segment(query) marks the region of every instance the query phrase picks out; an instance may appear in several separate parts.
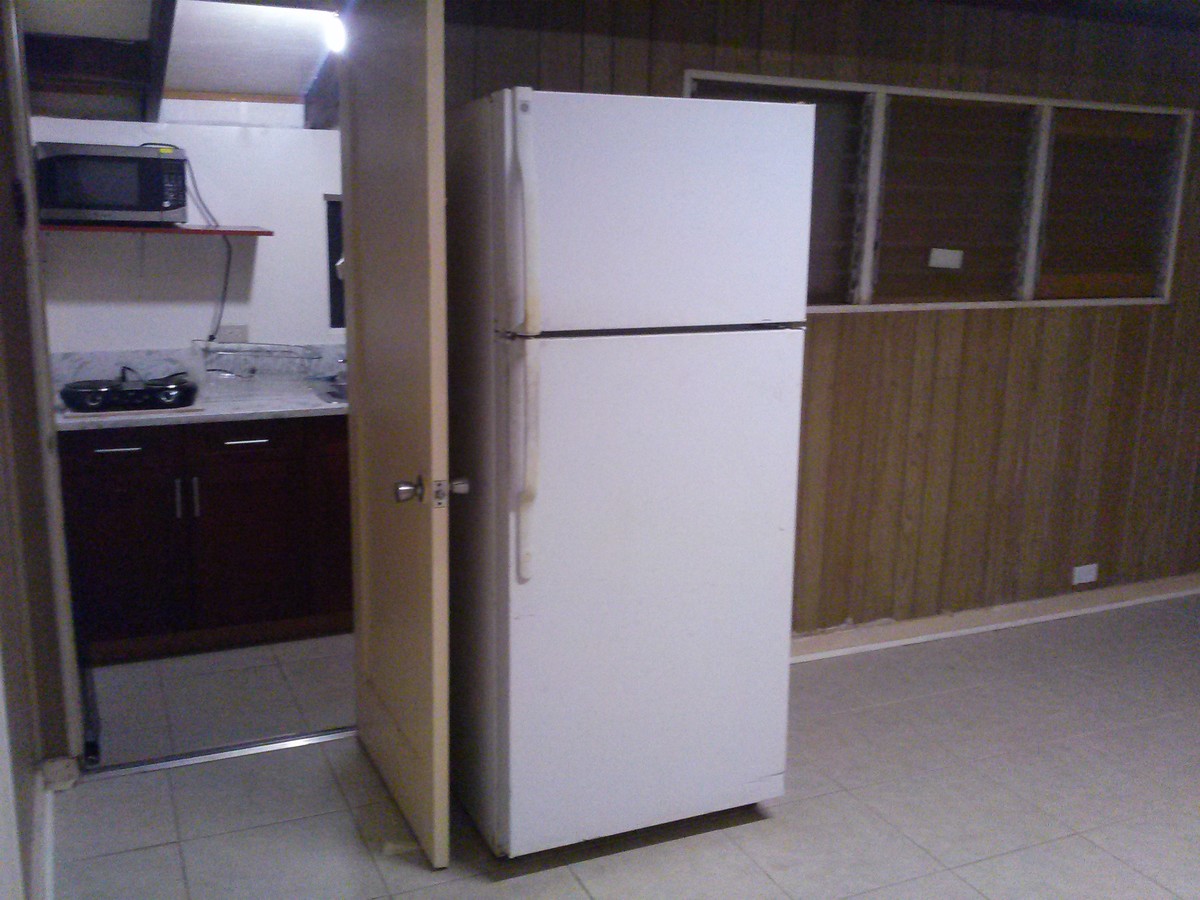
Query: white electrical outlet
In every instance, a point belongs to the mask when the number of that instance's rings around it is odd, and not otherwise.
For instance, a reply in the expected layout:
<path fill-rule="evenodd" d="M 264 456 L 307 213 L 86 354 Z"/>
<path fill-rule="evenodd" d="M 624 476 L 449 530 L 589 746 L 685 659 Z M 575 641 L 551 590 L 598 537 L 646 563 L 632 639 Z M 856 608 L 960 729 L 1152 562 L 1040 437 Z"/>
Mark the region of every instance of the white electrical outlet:
<path fill-rule="evenodd" d="M 248 325 L 242 324 L 239 325 L 231 324 L 220 326 L 217 332 L 216 338 L 218 342 L 233 343 L 243 343 L 248 342 L 249 338 Z"/>
<path fill-rule="evenodd" d="M 1095 582 L 1098 580 L 1098 564 L 1094 563 L 1090 564 L 1073 567 L 1072 584 L 1077 585 Z"/>
<path fill-rule="evenodd" d="M 933 268 L 954 269 L 962 269 L 964 253 L 961 249 L 933 248 L 930 250 L 928 266 Z"/>

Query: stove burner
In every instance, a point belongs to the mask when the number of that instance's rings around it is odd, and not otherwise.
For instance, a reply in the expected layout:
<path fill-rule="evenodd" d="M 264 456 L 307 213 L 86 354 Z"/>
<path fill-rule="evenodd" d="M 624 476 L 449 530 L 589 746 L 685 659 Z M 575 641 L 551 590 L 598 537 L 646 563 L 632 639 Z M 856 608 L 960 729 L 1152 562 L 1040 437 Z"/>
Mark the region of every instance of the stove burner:
<path fill-rule="evenodd" d="M 191 406 L 198 391 L 196 384 L 187 379 L 185 372 L 179 372 L 160 378 L 144 380 L 140 378 L 132 380 L 126 378 L 127 373 L 138 374 L 127 367 L 122 367 L 121 378 L 78 381 L 66 384 L 60 391 L 61 398 L 69 409 L 79 412 L 96 412 L 116 410 L 169 409 Z"/>

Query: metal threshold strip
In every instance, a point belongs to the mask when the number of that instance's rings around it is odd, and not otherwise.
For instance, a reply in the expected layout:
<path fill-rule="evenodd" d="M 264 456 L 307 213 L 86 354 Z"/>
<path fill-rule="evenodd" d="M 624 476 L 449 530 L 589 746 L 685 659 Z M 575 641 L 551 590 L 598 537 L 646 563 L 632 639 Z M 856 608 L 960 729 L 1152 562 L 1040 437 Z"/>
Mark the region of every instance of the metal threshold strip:
<path fill-rule="evenodd" d="M 292 737 L 271 739 L 240 744 L 218 749 L 166 756 L 144 762 L 113 765 L 83 770 L 78 778 L 80 783 L 104 780 L 131 774 L 165 770 L 203 763 L 252 755 L 279 750 L 295 748 L 354 737 L 358 730 L 351 726 L 325 730 Z"/>

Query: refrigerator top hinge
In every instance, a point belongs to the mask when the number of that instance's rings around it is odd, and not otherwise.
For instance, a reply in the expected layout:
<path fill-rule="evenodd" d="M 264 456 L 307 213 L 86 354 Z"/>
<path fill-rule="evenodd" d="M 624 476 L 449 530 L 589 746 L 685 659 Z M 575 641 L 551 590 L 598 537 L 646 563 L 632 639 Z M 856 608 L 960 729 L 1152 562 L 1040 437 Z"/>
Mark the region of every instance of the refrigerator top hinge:
<path fill-rule="evenodd" d="M 457 478 L 448 480 L 434 480 L 432 494 L 434 508 L 440 508 L 447 506 L 451 494 L 467 494 L 470 490 L 469 480 L 464 478 Z"/>

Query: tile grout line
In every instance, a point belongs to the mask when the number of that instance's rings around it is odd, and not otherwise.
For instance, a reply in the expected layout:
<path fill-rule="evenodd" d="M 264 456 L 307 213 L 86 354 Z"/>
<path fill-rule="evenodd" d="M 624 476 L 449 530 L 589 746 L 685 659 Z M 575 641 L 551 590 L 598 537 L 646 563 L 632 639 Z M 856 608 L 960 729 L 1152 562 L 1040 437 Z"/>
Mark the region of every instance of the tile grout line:
<path fill-rule="evenodd" d="M 1173 897 L 1181 896 L 1163 884 L 1156 878 L 1143 870 L 1133 863 L 1117 856 L 1106 848 L 1091 840 L 1086 833 L 1081 832 L 1078 836 L 1122 865 L 1127 867 L 1141 875 L 1160 887 Z M 1135 817 L 1124 821 L 1109 824 L 1124 824 L 1140 817 Z M 1108 825 L 1092 829 L 1088 831 L 1095 831 Z"/>
<path fill-rule="evenodd" d="M 274 663 L 278 669 L 286 691 L 299 716 L 304 728 L 309 730 L 313 729 L 304 706 L 299 699 L 298 689 L 293 683 L 288 674 L 286 666 L 281 662 Z"/>
<path fill-rule="evenodd" d="M 770 883 L 775 885 L 783 894 L 791 898 L 793 895 L 771 875 L 760 862 L 743 847 L 739 841 L 731 835 L 725 834 L 726 838 L 731 845 L 758 870 L 765 876 Z"/>
<path fill-rule="evenodd" d="M 191 900 L 192 895 L 186 862 L 183 851 L 183 845 L 182 830 L 177 799 L 175 795 L 175 787 L 169 770 L 161 773 L 165 781 L 167 789 L 176 841 L 172 842 L 179 862 L 181 875 L 183 881 L 185 896 Z"/>
<path fill-rule="evenodd" d="M 176 742 L 175 729 L 171 713 L 171 705 L 167 687 L 166 676 L 160 661 L 155 660 L 155 669 L 162 702 L 168 741 L 168 748 L 171 753 L 178 753 Z"/>
<path fill-rule="evenodd" d="M 385 890 L 385 899 L 393 896 L 386 877 L 360 826 L 359 819 L 354 810 L 370 804 L 361 804 L 357 808 L 352 802 L 327 752 L 327 748 L 323 744 L 320 748 L 321 756 L 333 780 L 335 786 L 344 804 L 356 837 L 370 860 L 373 870 L 378 877 Z"/>
<path fill-rule="evenodd" d="M 373 870 L 379 878 L 386 892 L 384 896 L 388 898 L 394 896 L 383 871 L 375 854 L 366 839 L 355 811 L 378 801 L 371 801 L 355 806 L 337 773 L 328 755 L 326 747 L 321 746 L 320 751 L 323 759 L 332 776 L 336 787 L 344 803 L 357 839 L 367 854 Z M 357 738 L 354 742 L 357 748 Z"/>
<path fill-rule="evenodd" d="M 920 875 L 882 886 L 869 888 L 863 891 L 847 896 L 843 900 L 854 900 L 858 898 L 867 896 L 875 892 L 912 884 L 923 879 L 935 877 L 941 874 L 949 874 L 965 885 L 983 896 L 979 891 L 959 877 L 951 868 L 943 867 L 937 872 Z"/>

